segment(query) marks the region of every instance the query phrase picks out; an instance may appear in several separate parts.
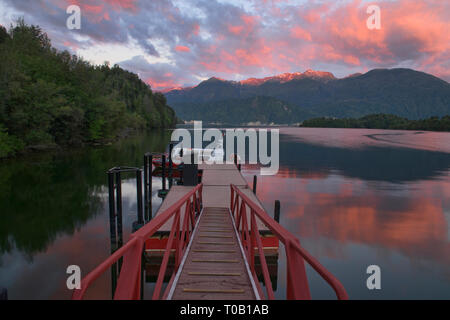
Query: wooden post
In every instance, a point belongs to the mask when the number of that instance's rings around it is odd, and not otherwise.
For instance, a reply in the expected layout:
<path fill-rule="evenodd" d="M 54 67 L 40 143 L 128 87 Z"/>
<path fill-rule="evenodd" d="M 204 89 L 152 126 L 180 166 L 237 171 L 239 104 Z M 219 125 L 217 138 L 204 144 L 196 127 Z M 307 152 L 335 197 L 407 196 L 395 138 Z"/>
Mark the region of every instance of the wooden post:
<path fill-rule="evenodd" d="M 137 195 L 137 222 L 141 228 L 144 224 L 144 218 L 142 202 L 142 172 L 139 168 L 137 171 L 136 169 L 136 175 Z"/>
<path fill-rule="evenodd" d="M 120 170 L 115 173 L 116 195 L 116 218 L 117 240 L 117 249 L 121 248 L 123 245 L 123 225 L 122 221 L 123 216 L 122 199 L 122 183 Z M 118 272 L 119 274 L 122 266 L 123 259 L 121 258 L 118 262 Z"/>
<path fill-rule="evenodd" d="M 152 154 L 148 153 L 144 155 L 144 209 L 145 223 L 146 223 L 152 219 L 152 205 L 151 201 L 152 195 L 152 166 L 153 158 Z"/>
<path fill-rule="evenodd" d="M 278 224 L 280 220 L 280 201 L 278 200 L 275 201 L 274 215 L 274 219 Z"/>
<path fill-rule="evenodd" d="M 148 156 L 150 155 L 146 154 L 144 156 L 144 201 L 144 216 L 145 222 L 148 222 L 149 221 L 148 206 L 148 201 L 149 197 L 148 192 Z"/>
<path fill-rule="evenodd" d="M 111 252 L 112 255 L 117 249 L 117 237 L 116 220 L 115 201 L 115 197 L 114 193 L 115 189 L 115 175 L 113 169 L 108 172 L 109 197 L 109 203 L 110 225 L 110 230 Z M 114 263 L 111 267 L 111 281 L 112 297 L 113 299 L 117 284 L 117 263 Z"/>
<path fill-rule="evenodd" d="M 164 153 L 162 156 L 162 190 L 166 191 L 166 176 L 165 178 L 166 172 L 166 156 Z"/>
<path fill-rule="evenodd" d="M 170 143 L 169 146 L 169 160 L 168 177 L 169 189 L 171 188 L 173 183 L 172 170 L 173 162 L 172 157 L 173 147 L 174 147 L 173 143 Z"/>

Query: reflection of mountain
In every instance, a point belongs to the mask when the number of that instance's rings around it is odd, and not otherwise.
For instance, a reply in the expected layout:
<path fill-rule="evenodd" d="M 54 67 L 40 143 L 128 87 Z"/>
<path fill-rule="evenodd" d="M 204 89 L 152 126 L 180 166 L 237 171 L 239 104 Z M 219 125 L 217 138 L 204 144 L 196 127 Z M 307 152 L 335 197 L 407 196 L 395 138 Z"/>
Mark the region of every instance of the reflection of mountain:
<path fill-rule="evenodd" d="M 109 168 L 120 165 L 135 166 L 142 166 L 143 154 L 148 151 L 164 151 L 170 137 L 170 131 L 158 131 L 146 136 L 125 139 L 112 146 L 98 149 L 90 148 L 75 151 L 65 155 L 39 155 L 35 157 L 20 158 L 10 162 L 3 163 L 0 168 L 0 253 L 9 252 L 15 248 L 31 256 L 36 253 L 43 251 L 59 236 L 65 234 L 72 234 L 94 216 L 99 213 L 104 204 L 102 187 L 106 188 L 106 172 Z"/>
<path fill-rule="evenodd" d="M 450 153 L 403 148 L 373 146 L 362 148 L 342 148 L 309 144 L 296 141 L 283 141 L 280 145 L 280 165 L 289 169 L 297 171 L 300 176 L 314 172 L 326 172 L 332 170 L 338 170 L 342 175 L 367 180 L 398 182 L 412 181 L 432 178 L 437 176 L 444 171 L 450 169 Z"/>

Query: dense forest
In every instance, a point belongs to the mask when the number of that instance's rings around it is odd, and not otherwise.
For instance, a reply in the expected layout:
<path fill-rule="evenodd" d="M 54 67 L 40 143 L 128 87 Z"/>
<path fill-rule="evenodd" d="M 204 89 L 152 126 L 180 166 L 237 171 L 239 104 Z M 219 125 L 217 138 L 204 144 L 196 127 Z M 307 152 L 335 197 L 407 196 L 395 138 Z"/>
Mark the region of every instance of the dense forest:
<path fill-rule="evenodd" d="M 286 117 L 290 124 L 298 123 L 304 120 L 318 117 L 357 118 L 372 114 L 392 114 L 405 118 L 418 120 L 433 117 L 442 117 L 450 114 L 450 83 L 429 74 L 409 69 L 375 69 L 364 74 L 338 79 L 327 73 L 322 77 L 316 77 L 314 71 L 306 72 L 299 77 L 285 82 L 276 77 L 260 84 L 250 84 L 243 82 L 229 81 L 213 78 L 203 81 L 195 87 L 173 90 L 166 93 L 167 101 L 180 117 L 185 120 L 202 120 L 206 121 L 210 114 L 220 114 L 224 105 L 239 104 L 241 111 L 236 115 L 227 115 L 226 122 L 232 121 L 236 124 L 242 123 L 244 118 L 258 118 L 279 121 L 278 124 L 286 124 Z M 283 114 L 273 114 L 272 109 L 283 111 L 279 106 L 286 106 L 290 111 Z M 209 113 L 199 112 L 207 107 Z M 215 121 L 220 122 L 220 118 Z"/>
<path fill-rule="evenodd" d="M 206 122 L 211 123 L 230 124 L 228 125 L 241 124 L 258 123 L 269 124 L 273 123 L 280 124 L 292 124 L 293 116 L 295 108 L 289 104 L 271 97 L 258 96 L 245 99 L 233 99 L 221 101 L 200 103 L 180 103 L 176 105 L 176 110 L 177 116 L 183 119 L 190 120 L 200 119 Z M 303 117 L 312 117 L 309 113 L 305 112 Z"/>
<path fill-rule="evenodd" d="M 358 119 L 346 118 L 342 119 L 321 117 L 323 118 L 317 118 L 306 120 L 302 123 L 302 127 L 340 128 L 358 128 L 381 129 L 391 129 L 414 130 L 445 131 L 450 131 L 450 116 L 445 116 L 441 118 L 437 117 L 433 117 L 421 120 L 411 120 L 393 115 L 387 114 L 375 114 L 373 115 L 369 115 Z"/>
<path fill-rule="evenodd" d="M 150 87 L 138 78 L 138 76 L 122 69 L 116 65 L 111 67 L 106 63 L 100 66 L 94 66 L 84 60 L 65 51 L 61 52 L 53 48 L 50 40 L 40 27 L 26 25 L 22 19 L 8 30 L 0 25 L 0 158 L 10 156 L 27 149 L 39 149 L 60 146 L 71 146 L 89 143 L 103 143 L 125 135 L 129 132 L 149 128 L 166 127 L 173 126 L 176 122 L 175 112 L 166 104 L 166 98 L 161 93 L 153 93 Z"/>

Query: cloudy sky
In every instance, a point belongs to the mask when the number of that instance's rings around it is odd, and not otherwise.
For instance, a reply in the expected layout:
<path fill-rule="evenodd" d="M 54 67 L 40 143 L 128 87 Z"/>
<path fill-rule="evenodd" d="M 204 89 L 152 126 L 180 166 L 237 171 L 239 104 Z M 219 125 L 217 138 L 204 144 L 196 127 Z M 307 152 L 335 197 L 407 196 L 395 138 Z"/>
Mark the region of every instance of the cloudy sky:
<path fill-rule="evenodd" d="M 288 72 L 302 72 L 308 69 L 328 71 L 339 77 L 376 68 L 406 67 L 430 73 L 450 82 L 450 0 L 383 0 L 370 2 L 362 0 L 171 0 L 0 0 L 0 24 L 7 27 L 19 17 L 24 17 L 27 23 L 40 25 L 49 35 L 55 47 L 68 50 L 96 64 L 107 61 L 137 73 L 156 90 L 182 86 L 190 86 L 213 76 L 231 80 L 241 80 L 251 77 L 262 77 Z M 66 26 L 67 6 L 77 4 L 81 9 L 81 30 L 69 30 Z M 366 23 L 369 16 L 366 11 L 369 4 L 377 4 L 381 9 L 381 30 L 368 30 Z"/>

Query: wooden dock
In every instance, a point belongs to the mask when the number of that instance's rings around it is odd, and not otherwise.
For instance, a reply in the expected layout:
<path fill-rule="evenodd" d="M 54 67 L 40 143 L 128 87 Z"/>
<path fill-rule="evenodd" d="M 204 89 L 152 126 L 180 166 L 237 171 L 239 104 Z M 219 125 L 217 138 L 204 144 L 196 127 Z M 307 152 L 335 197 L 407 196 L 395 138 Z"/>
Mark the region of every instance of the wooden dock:
<path fill-rule="evenodd" d="M 259 298 L 246 260 L 244 257 L 240 241 L 237 235 L 234 224 L 229 211 L 225 208 L 205 207 L 202 212 L 196 229 L 186 255 L 182 261 L 167 299 L 182 300 L 202 300 L 206 299 L 213 300 L 227 300 L 231 299 L 252 300 Z"/>
<path fill-rule="evenodd" d="M 259 200 L 250 188 L 238 169 L 234 164 L 202 164 L 198 166 L 201 173 L 203 188 L 203 210 L 199 218 L 196 230 L 185 256 L 176 275 L 168 299 L 240 299 L 249 300 L 260 299 L 246 261 L 233 219 L 230 212 L 230 201 L 231 195 L 230 184 L 234 184 L 246 195 L 260 207 L 264 208 Z M 147 269 L 147 274 L 156 276 L 173 221 L 171 218 L 162 226 L 157 234 L 149 240 L 146 251 L 148 264 Z M 278 240 L 272 235 L 264 224 L 258 222 L 259 233 L 263 236 L 264 250 L 271 272 L 276 279 L 278 254 Z M 179 186 L 173 185 L 155 216 L 162 213 L 195 187 L 189 186 Z M 183 206 L 180 212 L 184 212 Z"/>
<path fill-rule="evenodd" d="M 338 299 L 349 299 L 345 289 L 339 281 L 304 249 L 291 233 L 269 217 L 254 193 L 250 190 L 236 165 L 199 165 L 201 181 L 196 187 L 180 186 L 172 187 L 155 217 L 139 228 L 130 236 L 130 240 L 83 278 L 80 289 L 75 289 L 71 299 L 78 300 L 83 298 L 89 286 L 104 273 L 111 269 L 112 293 L 113 298 L 118 300 L 131 299 L 136 300 L 144 298 L 144 271 L 141 265 L 145 264 L 145 277 L 147 282 L 152 282 L 153 270 L 156 277 L 152 299 L 202 300 L 207 299 L 244 300 L 275 299 L 279 242 L 283 243 L 284 252 L 287 257 L 286 265 L 287 279 L 286 294 L 288 299 L 311 299 L 305 267 L 305 261 L 333 288 Z M 115 185 L 114 179 L 109 179 L 110 211 L 112 232 L 117 217 L 114 198 L 114 190 L 122 190 Z M 137 174 L 138 204 L 142 197 L 141 169 L 134 168 Z M 108 173 L 110 178 L 121 171 L 130 171 L 128 167 L 111 169 Z M 196 179 L 182 179 L 194 184 Z M 188 167 L 185 176 L 189 178 L 188 174 L 192 168 Z M 141 206 L 140 215 L 142 221 L 143 214 Z M 163 291 L 164 282 L 168 283 Z M 197 174 L 194 167 L 193 174 Z"/>
<path fill-rule="evenodd" d="M 200 164 L 198 169 L 202 171 L 203 195 L 203 207 L 223 208 L 230 209 L 230 184 L 236 185 L 252 200 L 262 208 L 263 207 L 259 200 L 248 186 L 246 181 L 238 170 L 234 164 L 214 164 L 210 165 L 204 164 Z M 155 217 L 163 212 L 175 203 L 182 197 L 195 187 L 189 186 L 179 186 L 173 185 L 161 206 L 156 212 Z M 159 235 L 169 234 L 172 224 L 172 218 L 160 228 Z M 258 226 L 261 233 L 264 233 L 268 231 L 267 227 L 260 222 Z M 181 208 L 183 213 L 184 207 Z"/>

